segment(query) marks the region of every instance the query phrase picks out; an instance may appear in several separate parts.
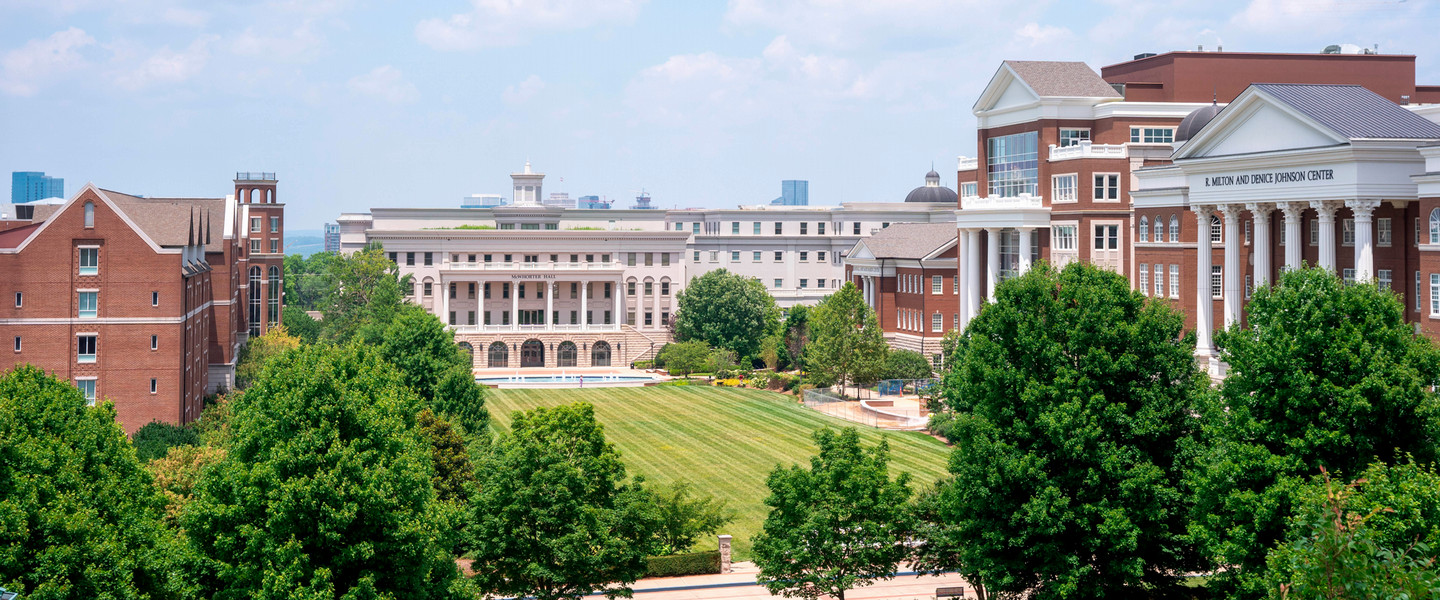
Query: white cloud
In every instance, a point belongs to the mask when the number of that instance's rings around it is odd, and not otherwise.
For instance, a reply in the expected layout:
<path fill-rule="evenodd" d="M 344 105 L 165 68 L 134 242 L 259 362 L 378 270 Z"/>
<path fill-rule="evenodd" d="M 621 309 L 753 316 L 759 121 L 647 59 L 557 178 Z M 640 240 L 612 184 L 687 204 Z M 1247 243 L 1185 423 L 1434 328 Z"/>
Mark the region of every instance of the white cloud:
<path fill-rule="evenodd" d="M 631 22 L 644 0 L 471 0 L 472 8 L 470 12 L 455 14 L 447 18 L 433 18 L 422 20 L 416 25 L 415 34 L 419 41 L 437 50 L 450 51 L 519 44 L 533 34 L 548 31 L 574 31 L 603 24 Z"/>
<path fill-rule="evenodd" d="M 966 35 L 948 24 L 985 23 L 985 29 L 991 31 L 1005 18 L 1012 18 L 1027 11 L 1010 3 L 984 0 L 886 0 L 882 2 L 871 0 L 730 0 L 725 16 L 726 23 L 737 28 L 763 28 L 787 34 L 798 43 L 834 49 L 897 44 L 913 48 L 953 44 L 957 35 Z"/>
<path fill-rule="evenodd" d="M 546 85 L 538 75 L 533 74 L 518 84 L 509 86 L 508 85 L 502 93 L 502 100 L 507 104 L 514 106 L 520 105 L 528 101 L 541 91 Z"/>
<path fill-rule="evenodd" d="M 347 86 L 352 92 L 376 98 L 394 104 L 400 104 L 418 101 L 420 95 L 416 86 L 406 80 L 400 70 L 390 65 L 385 65 L 376 68 L 366 74 L 353 77 L 348 81 Z"/>
<path fill-rule="evenodd" d="M 1075 39 L 1074 33 L 1067 28 L 1050 25 L 1042 25 L 1032 22 L 1023 25 L 1015 31 L 1016 41 L 1031 47 L 1045 47 L 1065 44 Z"/>
<path fill-rule="evenodd" d="M 254 27 L 248 27 L 235 37 L 231 44 L 231 50 L 237 55 L 267 58 L 272 60 L 303 61 L 313 60 L 326 41 L 324 36 L 317 32 L 313 21 L 307 20 L 288 32 L 272 35 L 257 31 Z"/>
<path fill-rule="evenodd" d="M 79 28 L 73 27 L 57 32 L 42 40 L 31 40 L 21 47 L 6 53 L 0 59 L 0 92 L 20 96 L 34 95 L 44 83 L 63 73 L 82 67 L 86 63 L 80 49 L 96 44 L 94 38 Z"/>
<path fill-rule="evenodd" d="M 218 36 L 208 35 L 197 39 L 182 51 L 173 51 L 167 46 L 160 49 L 141 62 L 137 67 L 120 72 L 114 76 L 115 82 L 121 87 L 132 90 L 136 90 L 156 84 L 176 83 L 187 80 L 201 72 L 209 59 L 209 45 L 219 39 Z"/>

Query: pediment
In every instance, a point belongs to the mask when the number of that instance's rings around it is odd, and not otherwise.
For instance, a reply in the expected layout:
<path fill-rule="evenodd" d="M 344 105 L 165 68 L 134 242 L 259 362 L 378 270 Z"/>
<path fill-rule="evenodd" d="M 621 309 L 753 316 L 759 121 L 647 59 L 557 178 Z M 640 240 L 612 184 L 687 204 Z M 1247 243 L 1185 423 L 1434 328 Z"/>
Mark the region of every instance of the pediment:
<path fill-rule="evenodd" d="M 1008 108 L 1032 105 L 1039 101 L 1039 96 L 1021 79 L 1014 72 L 1009 66 L 1002 63 L 1000 67 L 982 92 L 973 108 L 975 112 L 1001 110 Z"/>
<path fill-rule="evenodd" d="M 874 259 L 876 258 L 872 251 L 866 246 L 864 241 L 858 241 L 856 245 L 847 256 L 847 258 L 854 259 Z"/>
<path fill-rule="evenodd" d="M 1254 88 L 1249 88 L 1176 153 L 1176 158 L 1199 158 L 1261 153 L 1331 146 L 1348 143 L 1348 139 L 1282 103 L 1275 101 Z"/>

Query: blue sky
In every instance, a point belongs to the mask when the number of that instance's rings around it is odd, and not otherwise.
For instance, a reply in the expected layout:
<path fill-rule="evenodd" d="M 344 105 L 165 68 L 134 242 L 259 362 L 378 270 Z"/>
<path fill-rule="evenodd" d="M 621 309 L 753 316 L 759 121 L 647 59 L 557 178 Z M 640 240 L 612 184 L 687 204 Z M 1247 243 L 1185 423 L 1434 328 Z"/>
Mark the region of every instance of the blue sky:
<path fill-rule="evenodd" d="M 292 228 L 311 229 L 341 213 L 381 206 L 455 206 L 470 193 L 507 193 L 508 175 L 529 160 L 547 176 L 546 190 L 628 199 L 643 187 L 662 208 L 763 203 L 779 195 L 780 179 L 809 179 L 812 204 L 900 200 L 934 163 L 952 188 L 956 155 L 974 155 L 973 100 L 1004 59 L 1082 60 L 1097 69 L 1141 53 L 1223 45 L 1229 51 L 1317 51 L 1330 43 L 1378 44 L 1382 53 L 1416 53 L 1419 82 L 1440 85 L 1440 7 L 1425 1 L 1350 0 L 1129 1 L 741 0 L 722 2 L 615 0 L 248 1 L 120 0 L 0 0 L 0 173 L 35 169 L 66 178 L 69 193 L 85 182 L 146 195 L 213 196 L 229 193 L 235 170 L 277 171 Z M 9 176 L 0 180 L 7 201 Z"/>

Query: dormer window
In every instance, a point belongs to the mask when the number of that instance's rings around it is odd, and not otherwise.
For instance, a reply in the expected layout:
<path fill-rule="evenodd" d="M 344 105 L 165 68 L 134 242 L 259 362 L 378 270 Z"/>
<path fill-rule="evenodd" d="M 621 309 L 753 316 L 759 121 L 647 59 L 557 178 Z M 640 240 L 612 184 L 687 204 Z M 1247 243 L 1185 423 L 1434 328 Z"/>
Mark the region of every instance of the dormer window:
<path fill-rule="evenodd" d="M 94 206 L 93 202 L 86 202 L 84 205 L 84 228 L 94 228 Z"/>

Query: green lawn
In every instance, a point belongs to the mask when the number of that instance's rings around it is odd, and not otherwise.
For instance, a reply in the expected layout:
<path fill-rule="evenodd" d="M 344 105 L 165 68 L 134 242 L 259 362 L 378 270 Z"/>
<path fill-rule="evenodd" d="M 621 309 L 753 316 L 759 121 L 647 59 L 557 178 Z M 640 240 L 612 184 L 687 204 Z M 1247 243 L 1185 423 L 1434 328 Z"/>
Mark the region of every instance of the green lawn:
<path fill-rule="evenodd" d="M 815 449 L 809 434 L 821 426 L 843 427 L 852 423 L 807 410 L 790 396 L 756 390 L 697 386 L 672 387 L 545 390 L 490 390 L 486 400 L 498 429 L 508 429 L 512 411 L 577 402 L 593 403 L 598 420 L 604 425 L 608 440 L 618 448 L 630 473 L 644 475 L 648 482 L 690 481 L 699 490 L 727 500 L 739 516 L 724 532 L 733 535 L 736 560 L 750 560 L 750 538 L 760 530 L 767 511 L 765 477 L 778 464 L 807 464 Z M 943 476 L 949 449 L 934 438 L 914 432 L 884 432 L 859 425 L 862 440 L 872 444 L 887 435 L 892 453 L 892 477 L 904 470 L 913 474 L 916 489 Z M 713 550 L 713 539 L 705 544 Z"/>

